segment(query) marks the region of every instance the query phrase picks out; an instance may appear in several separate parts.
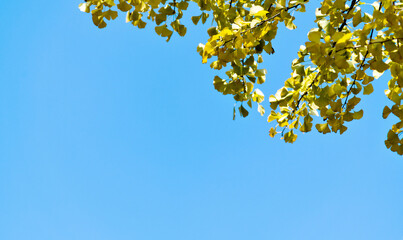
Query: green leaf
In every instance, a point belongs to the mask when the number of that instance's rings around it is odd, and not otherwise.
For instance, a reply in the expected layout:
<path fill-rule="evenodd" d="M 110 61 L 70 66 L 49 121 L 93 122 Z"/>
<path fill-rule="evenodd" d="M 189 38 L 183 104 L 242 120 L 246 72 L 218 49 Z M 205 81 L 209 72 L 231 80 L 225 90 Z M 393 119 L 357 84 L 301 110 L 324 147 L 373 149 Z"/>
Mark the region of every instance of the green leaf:
<path fill-rule="evenodd" d="M 260 56 L 259 54 L 257 62 L 260 63 L 264 62 L 263 61 L 263 58 L 261 54 Z"/>
<path fill-rule="evenodd" d="M 366 95 L 367 95 L 371 94 L 374 90 L 372 84 L 367 84 L 369 85 L 364 86 L 364 90 L 363 94 Z"/>
<path fill-rule="evenodd" d="M 195 26 L 196 25 L 197 25 L 201 17 L 201 15 L 199 16 L 192 16 L 191 19 Z"/>
<path fill-rule="evenodd" d="M 87 3 L 80 3 L 79 6 L 80 11 L 88 13 L 90 12 L 90 8 L 91 4 L 90 2 L 85 2 Z"/>
<path fill-rule="evenodd" d="M 161 2 L 160 0 L 149 0 L 148 2 L 152 8 L 158 8 L 158 7 Z"/>
<path fill-rule="evenodd" d="M 294 24 L 292 19 L 287 19 L 286 21 L 285 19 L 285 23 L 284 21 L 286 27 L 290 30 L 293 30 L 297 28 L 298 27 Z"/>
<path fill-rule="evenodd" d="M 360 98 L 354 97 L 350 99 L 347 104 L 347 110 L 350 110 L 354 108 L 361 100 Z"/>
<path fill-rule="evenodd" d="M 377 70 L 373 70 L 373 77 L 376 79 L 380 78 L 383 74 L 385 72 L 378 72 Z"/>
<path fill-rule="evenodd" d="M 269 131 L 269 135 L 270 137 L 274 137 L 277 133 L 275 128 L 272 127 Z"/>
<path fill-rule="evenodd" d="M 241 105 L 239 108 L 240 115 L 243 117 L 247 117 L 249 113 L 245 108 Z"/>
<path fill-rule="evenodd" d="M 264 11 L 264 8 L 261 6 L 257 5 L 253 5 L 250 10 L 250 14 L 253 15 L 254 15 L 261 11 Z"/>
<path fill-rule="evenodd" d="M 346 41 L 350 40 L 353 34 L 351 33 L 346 33 L 348 34 L 344 34 L 343 37 L 341 37 L 338 41 L 337 39 L 337 44 L 341 44 L 346 42 Z"/>
<path fill-rule="evenodd" d="M 265 110 L 263 106 L 259 104 L 258 105 L 258 111 L 261 115 L 262 117 L 265 113 Z"/>
<path fill-rule="evenodd" d="M 262 91 L 258 89 L 257 89 L 253 92 L 252 96 L 252 100 L 256 102 L 261 103 L 264 99 L 264 95 Z"/>
<path fill-rule="evenodd" d="M 117 4 L 118 9 L 124 12 L 130 11 L 129 10 L 133 7 L 125 1 L 121 1 L 119 4 Z"/>
<path fill-rule="evenodd" d="M 112 20 L 116 19 L 118 15 L 117 11 L 109 10 L 105 12 L 104 15 L 106 19 L 111 20 L 112 18 Z"/>
<path fill-rule="evenodd" d="M 355 27 L 361 23 L 361 10 L 358 10 L 358 11 L 354 13 L 353 22 L 353 26 Z"/>
<path fill-rule="evenodd" d="M 189 3 L 186 1 L 181 1 L 181 2 L 177 4 L 179 5 L 177 5 L 179 9 L 184 10 L 186 10 L 188 7 Z"/>
<path fill-rule="evenodd" d="M 287 132 L 284 136 L 284 141 L 290 143 L 292 143 L 296 141 L 297 137 L 296 133 L 295 135 L 292 129 L 291 131 Z"/>
<path fill-rule="evenodd" d="M 329 133 L 331 132 L 329 127 L 328 124 L 329 123 L 325 123 L 321 124 L 316 124 L 316 128 L 319 132 L 324 134 Z"/>
<path fill-rule="evenodd" d="M 363 110 L 359 110 L 361 111 L 355 112 L 353 114 L 353 118 L 357 120 L 361 119 L 363 116 Z"/>
<path fill-rule="evenodd" d="M 217 76 L 215 76 L 214 79 L 213 83 L 216 90 L 220 92 L 224 92 L 224 91 L 226 87 L 226 83 L 227 85 L 226 81 Z"/>
<path fill-rule="evenodd" d="M 348 128 L 346 126 L 342 125 L 341 124 L 339 131 L 340 129 L 340 134 L 343 134 Z"/>
<path fill-rule="evenodd" d="M 115 6 L 114 0 L 103 0 L 104 4 L 105 3 L 110 7 Z"/>
<path fill-rule="evenodd" d="M 162 37 L 167 37 L 167 40 L 165 41 L 169 41 L 169 40 L 173 33 L 173 31 L 169 30 L 167 27 L 167 25 L 161 25 L 163 26 L 159 26 L 155 27 L 155 29 L 156 33 Z"/>
<path fill-rule="evenodd" d="M 385 120 L 387 118 L 392 111 L 391 110 L 388 106 L 385 106 L 383 110 L 382 116 Z"/>
<path fill-rule="evenodd" d="M 320 41 L 322 33 L 317 30 L 313 31 L 311 30 L 308 34 L 308 39 L 312 42 L 316 43 L 320 43 Z"/>
<path fill-rule="evenodd" d="M 250 98 L 247 102 L 248 105 L 251 109 L 252 107 L 252 102 Z"/>
<path fill-rule="evenodd" d="M 208 18 L 209 16 L 209 14 L 204 12 L 202 14 L 202 23 L 204 24 Z"/>

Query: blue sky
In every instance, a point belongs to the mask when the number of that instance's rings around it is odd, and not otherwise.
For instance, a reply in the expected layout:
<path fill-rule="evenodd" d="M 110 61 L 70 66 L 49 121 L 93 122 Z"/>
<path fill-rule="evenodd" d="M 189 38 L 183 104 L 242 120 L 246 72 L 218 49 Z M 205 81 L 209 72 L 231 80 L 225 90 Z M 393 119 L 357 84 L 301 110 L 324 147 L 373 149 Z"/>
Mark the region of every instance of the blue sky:
<path fill-rule="evenodd" d="M 381 113 L 384 105 L 389 103 L 383 92 L 388 80 L 387 75 L 377 81 L 374 94 L 363 99 L 361 105 L 365 111 L 363 119 L 349 124 L 349 130 L 342 135 L 300 134 L 296 143 L 286 144 L 278 138 L 273 139 L 268 136 L 269 124 L 254 109 L 247 119 L 232 120 L 233 99 L 214 91 L 212 77 L 218 73 L 201 64 L 201 59 L 195 50 L 198 43 L 206 40 L 205 27 L 200 28 L 190 25 L 186 38 L 173 37 L 169 43 L 155 34 L 151 25 L 145 30 L 138 30 L 125 23 L 122 15 L 102 31 L 93 26 L 90 15 L 78 12 L 78 1 L 22 1 L 4 1 L 0 21 L 0 240 L 107 240 L 111 239 L 168 240 L 208 239 L 335 240 L 365 239 L 370 240 L 403 240 L 403 159 L 386 149 L 383 142 L 393 120 L 382 120 Z M 268 96 L 281 86 L 290 73 L 290 63 L 299 47 L 306 39 L 306 33 L 313 25 L 312 16 L 299 14 L 296 31 L 281 30 L 274 44 L 276 55 L 266 58 L 264 64 L 268 71 L 268 81 L 261 88 Z"/>

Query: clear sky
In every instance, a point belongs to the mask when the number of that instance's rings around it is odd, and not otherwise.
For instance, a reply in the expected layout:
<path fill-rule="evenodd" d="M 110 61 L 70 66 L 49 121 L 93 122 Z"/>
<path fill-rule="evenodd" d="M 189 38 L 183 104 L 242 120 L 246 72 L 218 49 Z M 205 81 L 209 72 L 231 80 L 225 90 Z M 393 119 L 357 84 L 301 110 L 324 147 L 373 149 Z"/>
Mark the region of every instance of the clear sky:
<path fill-rule="evenodd" d="M 381 119 L 382 106 L 389 103 L 383 93 L 389 76 L 377 80 L 374 94 L 363 99 L 361 105 L 366 110 L 363 119 L 349 124 L 349 130 L 342 135 L 300 134 L 296 143 L 288 145 L 278 138 L 273 139 L 268 136 L 269 123 L 254 110 L 249 118 L 232 120 L 233 99 L 214 91 L 212 77 L 218 73 L 201 64 L 201 59 L 195 50 L 198 43 L 206 40 L 205 28 L 190 26 L 186 38 L 174 36 L 169 43 L 155 34 L 151 25 L 145 30 L 139 30 L 125 23 L 122 15 L 102 31 L 93 26 L 90 15 L 78 11 L 78 1 L 2 1 L 0 22 L 0 240 L 13 240 L 211 240 L 295 240 L 403 240 L 403 159 L 384 147 L 387 130 L 394 121 Z M 290 63 L 299 47 L 306 39 L 306 31 L 313 26 L 312 16 L 299 14 L 298 30 L 282 30 L 274 43 L 276 54 L 267 58 L 264 64 L 268 71 L 268 81 L 260 88 L 268 95 L 275 92 L 290 74 Z M 264 106 L 270 108 L 266 100 Z"/>

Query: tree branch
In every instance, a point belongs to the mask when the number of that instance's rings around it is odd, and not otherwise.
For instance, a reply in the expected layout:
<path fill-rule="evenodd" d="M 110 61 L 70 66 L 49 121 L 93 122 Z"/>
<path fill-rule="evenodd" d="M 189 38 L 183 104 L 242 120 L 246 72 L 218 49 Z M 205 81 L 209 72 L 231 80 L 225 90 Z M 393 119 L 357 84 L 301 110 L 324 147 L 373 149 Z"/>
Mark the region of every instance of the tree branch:
<path fill-rule="evenodd" d="M 336 52 L 337 52 L 349 49 L 356 49 L 362 47 L 368 46 L 372 44 L 383 43 L 395 40 L 402 40 L 403 38 L 388 38 L 390 39 L 381 40 L 383 41 L 378 41 L 374 42 L 374 41 L 367 43 L 369 44 L 356 46 L 349 47 L 345 47 L 341 49 L 336 50 Z M 397 41 L 397 44 L 399 44 L 399 41 Z"/>
<path fill-rule="evenodd" d="M 351 4 L 348 10 L 347 9 L 347 14 L 349 13 L 360 0 L 352 0 Z M 345 28 L 343 27 L 347 25 L 347 20 L 345 17 L 343 23 L 339 26 L 338 30 L 339 32 L 343 30 L 341 29 Z"/>
<path fill-rule="evenodd" d="M 352 89 L 355 85 L 357 79 L 355 76 L 354 80 L 349 89 L 347 92 L 347 95 L 345 100 L 342 106 L 342 109 L 344 109 L 348 101 L 349 96 L 351 93 Z M 369 49 L 367 48 L 366 52 L 362 61 L 358 68 L 358 70 L 362 68 L 365 63 L 367 57 L 369 52 Z M 369 40 L 369 44 L 367 45 L 370 45 L 372 40 L 374 31 L 376 29 L 371 29 Z M 382 6 L 382 2 L 381 1 L 379 7 L 378 11 L 381 10 Z"/>
<path fill-rule="evenodd" d="M 308 87 L 308 88 L 300 97 L 297 102 L 297 104 L 292 113 L 294 114 L 297 109 L 298 111 L 299 105 L 303 99 L 308 93 L 308 91 L 313 85 L 319 76 L 321 72 L 319 71 L 312 82 Z M 352 1 L 348 10 L 347 9 L 347 14 L 349 13 L 360 0 L 352 0 Z M 343 29 L 347 24 L 347 20 L 348 19 L 344 18 L 343 22 L 336 31 L 341 32 Z M 333 48 L 328 54 L 328 56 L 330 56 L 333 50 L 336 45 L 336 43 L 335 41 L 332 45 L 332 49 Z"/>

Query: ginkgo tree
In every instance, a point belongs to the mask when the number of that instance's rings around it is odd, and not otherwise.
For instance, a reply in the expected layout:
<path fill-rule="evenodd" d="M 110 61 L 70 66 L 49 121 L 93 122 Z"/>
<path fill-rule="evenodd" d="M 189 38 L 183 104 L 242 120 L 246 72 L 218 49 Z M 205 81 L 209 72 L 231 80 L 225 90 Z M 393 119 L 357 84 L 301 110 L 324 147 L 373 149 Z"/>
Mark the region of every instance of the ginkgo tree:
<path fill-rule="evenodd" d="M 387 134 L 385 146 L 403 156 L 403 91 L 403 1 L 382 0 L 371 2 L 363 2 L 359 0 L 323 0 L 315 13 L 317 27 L 310 30 L 307 34 L 307 42 L 299 48 L 296 59 L 291 63 L 291 76 L 277 92 L 269 97 L 271 111 L 268 115 L 268 122 L 275 122 L 268 133 L 272 138 L 278 133 L 284 141 L 291 143 L 297 139 L 297 132 L 311 132 L 314 123 L 317 131 L 324 134 L 332 132 L 342 134 L 348 129 L 345 123 L 362 118 L 364 111 L 356 108 L 363 96 L 373 93 L 373 82 L 389 69 L 391 76 L 385 94 L 391 101 L 389 106 L 385 106 L 382 115 L 384 119 L 394 114 L 396 121 Z M 92 14 L 92 22 L 101 29 L 107 26 L 107 21 L 117 18 L 119 12 L 125 13 L 126 21 L 139 28 L 145 28 L 148 23 L 152 24 L 156 33 L 168 41 L 175 32 L 183 37 L 188 29 L 180 22 L 190 3 L 197 5 L 200 12 L 191 18 L 193 24 L 204 23 L 209 19 L 214 23 L 207 31 L 210 38 L 205 44 L 198 44 L 197 51 L 202 57 L 202 63 L 210 62 L 210 67 L 223 72 L 213 80 L 215 89 L 224 94 L 231 94 L 236 101 L 247 104 L 251 109 L 254 104 L 261 115 L 265 115 L 265 109 L 262 105 L 264 94 L 255 86 L 265 82 L 267 70 L 259 67 L 264 58 L 275 53 L 272 43 L 280 26 L 295 30 L 294 12 L 305 12 L 306 0 L 142 0 L 87 0 L 79 5 L 79 10 Z M 248 107 L 241 104 L 239 108 L 234 110 L 234 118 L 237 110 L 242 117 L 248 116 Z"/>

